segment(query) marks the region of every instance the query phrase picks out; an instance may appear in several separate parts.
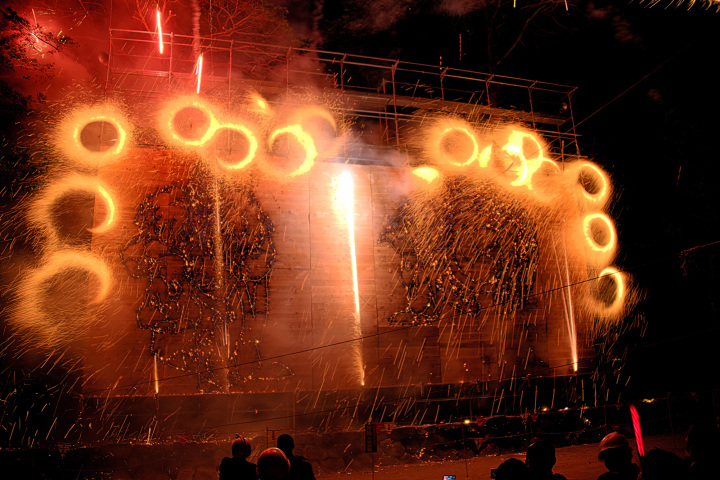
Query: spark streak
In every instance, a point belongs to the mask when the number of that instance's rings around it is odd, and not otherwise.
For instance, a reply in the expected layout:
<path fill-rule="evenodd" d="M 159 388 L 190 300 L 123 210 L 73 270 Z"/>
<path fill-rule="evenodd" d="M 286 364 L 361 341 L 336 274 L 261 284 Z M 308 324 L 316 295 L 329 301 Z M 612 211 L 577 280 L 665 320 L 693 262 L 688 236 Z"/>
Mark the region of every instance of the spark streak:
<path fill-rule="evenodd" d="M 159 45 L 159 53 L 162 54 L 164 53 L 163 34 L 162 28 L 161 15 L 159 8 L 157 8 L 156 11 L 156 20 L 158 33 Z"/>
<path fill-rule="evenodd" d="M 202 78 L 203 60 L 203 54 L 200 54 L 197 61 L 195 71 L 196 76 L 197 74 L 197 84 L 196 93 L 199 94 L 200 92 Z"/>
<path fill-rule="evenodd" d="M 357 269 L 356 252 L 354 232 L 354 207 L 353 203 L 354 195 L 354 186 L 352 174 L 348 171 L 344 171 L 340 178 L 338 193 L 342 196 L 341 200 L 345 210 L 348 232 L 353 281 L 353 287 L 355 306 L 355 321 L 354 330 L 358 337 L 362 335 L 360 316 L 359 285 L 358 287 Z M 362 358 L 362 345 L 360 341 L 355 342 L 356 354 L 356 361 L 361 385 L 364 385 L 364 370 Z"/>

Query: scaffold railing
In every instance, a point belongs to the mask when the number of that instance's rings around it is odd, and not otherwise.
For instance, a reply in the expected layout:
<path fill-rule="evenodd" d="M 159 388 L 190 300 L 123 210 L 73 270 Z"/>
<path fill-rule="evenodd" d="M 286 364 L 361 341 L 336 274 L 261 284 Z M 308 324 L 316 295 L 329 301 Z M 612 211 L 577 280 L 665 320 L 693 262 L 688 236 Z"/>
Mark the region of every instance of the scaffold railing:
<path fill-rule="evenodd" d="M 331 91 L 335 96 L 331 106 L 344 115 L 378 125 L 373 137 L 375 145 L 397 148 L 406 147 L 415 128 L 429 116 L 441 114 L 459 116 L 483 129 L 514 123 L 526 125 L 544 136 L 555 154 L 564 159 L 576 158 L 580 155 L 571 102 L 576 87 L 454 68 L 306 48 L 271 45 L 228 39 L 197 37 L 167 33 L 162 34 L 163 53 L 159 53 L 160 38 L 156 32 L 112 29 L 105 90 L 114 94 L 155 97 L 197 90 L 206 97 L 228 98 L 252 89 L 270 101 L 281 98 L 287 101 L 303 89 L 326 95 Z M 202 86 L 198 87 L 197 63 L 199 55 L 203 55 Z"/>

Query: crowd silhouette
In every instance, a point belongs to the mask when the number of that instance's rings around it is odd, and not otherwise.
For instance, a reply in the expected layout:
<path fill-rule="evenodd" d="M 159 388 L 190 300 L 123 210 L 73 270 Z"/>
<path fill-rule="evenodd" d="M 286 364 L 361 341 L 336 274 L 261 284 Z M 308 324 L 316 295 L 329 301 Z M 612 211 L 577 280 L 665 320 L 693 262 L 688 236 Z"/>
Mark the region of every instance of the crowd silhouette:
<path fill-rule="evenodd" d="M 607 471 L 601 474 L 596 480 L 720 480 L 720 435 L 715 425 L 699 424 L 691 427 L 686 438 L 686 451 L 689 456 L 684 460 L 674 453 L 655 448 L 640 457 L 640 465 L 633 462 L 633 449 L 627 437 L 617 432 L 608 433 L 599 444 L 597 459 L 604 464 Z M 223 458 L 218 468 L 219 480 L 316 480 L 311 463 L 303 457 L 293 453 L 295 446 L 293 437 L 284 433 L 277 438 L 277 447 L 266 448 L 257 458 L 257 465 L 247 460 L 251 453 L 251 444 L 247 439 L 237 435 L 231 446 L 232 456 Z M 557 461 L 555 448 L 551 442 L 537 438 L 532 441 L 526 452 L 525 461 L 515 458 L 506 459 L 490 472 L 490 478 L 496 480 L 567 480 L 565 476 L 553 471 Z"/>

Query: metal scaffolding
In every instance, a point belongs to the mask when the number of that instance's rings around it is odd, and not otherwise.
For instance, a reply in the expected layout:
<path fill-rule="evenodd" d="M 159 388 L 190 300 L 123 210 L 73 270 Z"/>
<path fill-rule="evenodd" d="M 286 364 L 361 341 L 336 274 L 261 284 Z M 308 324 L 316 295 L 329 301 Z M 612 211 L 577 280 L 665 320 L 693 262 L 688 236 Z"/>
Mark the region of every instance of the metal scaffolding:
<path fill-rule="evenodd" d="M 505 124 L 522 124 L 535 130 L 546 139 L 552 152 L 563 161 L 580 156 L 571 103 L 576 87 L 457 69 L 344 53 L 166 33 L 161 36 L 165 52 L 160 54 L 158 33 L 145 31 L 111 29 L 109 58 L 105 88 L 106 94 L 151 98 L 195 91 L 197 84 L 196 66 L 199 55 L 203 54 L 202 96 L 224 100 L 253 90 L 270 101 L 299 101 L 303 91 L 321 92 L 324 97 L 332 96 L 331 108 L 358 124 L 373 125 L 373 134 L 362 139 L 378 147 L 407 149 L 419 124 L 436 115 L 451 115 L 463 118 L 481 130 L 493 129 Z"/>

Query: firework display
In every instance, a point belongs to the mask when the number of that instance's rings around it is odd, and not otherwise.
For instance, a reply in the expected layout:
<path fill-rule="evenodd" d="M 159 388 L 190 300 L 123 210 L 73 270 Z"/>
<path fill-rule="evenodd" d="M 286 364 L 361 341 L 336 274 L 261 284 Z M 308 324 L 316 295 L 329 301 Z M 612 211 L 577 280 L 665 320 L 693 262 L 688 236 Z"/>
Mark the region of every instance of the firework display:
<path fill-rule="evenodd" d="M 538 135 L 521 127 L 479 128 L 458 117 L 438 117 L 416 133 L 424 151 L 401 168 L 337 164 L 335 153 L 352 146 L 339 127 L 343 120 L 319 105 L 288 106 L 276 102 L 273 109 L 258 95 L 249 97 L 244 117 L 199 97 L 182 96 L 158 105 L 157 130 L 172 150 L 134 149 L 133 128 L 116 105 L 83 107 L 67 114 L 54 138 L 72 173 L 50 179 L 34 198 L 27 220 L 38 234 L 44 257 L 39 267 L 20 279 L 15 317 L 17 328 L 34 331 L 47 347 L 60 347 L 73 335 L 72 320 L 42 311 L 43 299 L 72 272 L 91 272 L 84 280 L 97 295 L 87 300 L 85 330 L 107 325 L 119 335 L 101 341 L 104 351 L 91 346 L 84 364 L 90 375 L 85 392 L 124 394 L 355 388 L 419 382 L 453 383 L 553 369 L 574 372 L 583 366 L 582 352 L 590 331 L 621 317 L 627 303 L 627 278 L 611 264 L 618 243 L 614 225 L 604 209 L 610 195 L 610 179 L 595 165 L 586 161 L 567 165 L 556 163 Z M 88 251 L 58 233 L 55 204 L 74 191 L 95 196 L 95 219 Z M 397 329 L 431 329 L 397 341 Z M 89 161 L 96 163 L 96 175 L 81 173 Z M 539 325 L 563 338 L 551 347 L 552 338 Z M 363 339 L 375 330 L 381 333 L 373 342 Z M 353 355 L 335 355 L 347 345 Z"/>

